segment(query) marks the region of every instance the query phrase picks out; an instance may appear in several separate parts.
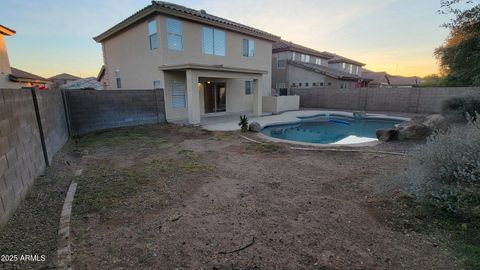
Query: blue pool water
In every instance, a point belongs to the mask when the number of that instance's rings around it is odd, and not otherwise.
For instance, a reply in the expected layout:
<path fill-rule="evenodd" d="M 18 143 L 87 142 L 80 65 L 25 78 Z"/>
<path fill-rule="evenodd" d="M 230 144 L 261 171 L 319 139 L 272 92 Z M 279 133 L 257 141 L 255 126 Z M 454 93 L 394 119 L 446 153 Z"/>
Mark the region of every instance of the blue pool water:
<path fill-rule="evenodd" d="M 349 144 L 369 142 L 377 140 L 376 135 L 376 130 L 380 128 L 389 128 L 402 121 L 398 120 L 375 118 L 370 118 L 356 119 L 344 116 L 336 115 L 322 115 L 313 117 L 301 118 L 301 122 L 296 124 L 276 125 L 267 126 L 260 131 L 265 135 L 280 139 L 286 140 L 324 144 Z"/>

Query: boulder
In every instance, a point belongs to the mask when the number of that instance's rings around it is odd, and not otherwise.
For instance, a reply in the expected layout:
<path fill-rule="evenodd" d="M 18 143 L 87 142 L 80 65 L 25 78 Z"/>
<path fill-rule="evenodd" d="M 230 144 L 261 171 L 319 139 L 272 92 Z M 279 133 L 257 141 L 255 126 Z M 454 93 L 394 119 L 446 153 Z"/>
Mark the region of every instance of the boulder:
<path fill-rule="evenodd" d="M 262 129 L 260 124 L 256 122 L 252 122 L 251 124 L 250 122 L 249 129 L 250 131 L 255 132 L 260 132 L 261 130 Z"/>
<path fill-rule="evenodd" d="M 433 130 L 444 131 L 448 130 L 449 126 L 449 124 L 446 118 L 443 116 L 439 114 L 432 114 L 434 115 L 427 116 L 424 121 L 423 124 Z"/>
<path fill-rule="evenodd" d="M 398 139 L 401 140 L 420 140 L 425 139 L 432 134 L 432 129 L 427 126 L 423 124 L 408 124 L 410 125 L 405 125 L 398 128 Z"/>
<path fill-rule="evenodd" d="M 389 141 L 394 140 L 396 139 L 398 134 L 398 130 L 394 128 L 383 128 L 381 129 L 377 129 L 376 131 L 376 135 L 379 141 Z"/>

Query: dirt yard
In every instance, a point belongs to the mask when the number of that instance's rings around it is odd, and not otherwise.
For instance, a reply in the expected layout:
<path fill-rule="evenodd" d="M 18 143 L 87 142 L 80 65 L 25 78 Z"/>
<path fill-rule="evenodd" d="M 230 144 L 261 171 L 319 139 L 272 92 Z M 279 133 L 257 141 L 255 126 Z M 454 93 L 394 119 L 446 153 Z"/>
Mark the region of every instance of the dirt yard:
<path fill-rule="evenodd" d="M 448 239 L 434 234 L 420 234 L 408 228 L 409 220 L 397 219 L 403 215 L 395 212 L 403 202 L 379 192 L 390 185 L 392 177 L 405 167 L 409 157 L 374 153 L 329 152 L 292 150 L 289 145 L 273 144 L 254 144 L 240 137 L 238 133 L 211 133 L 195 128 L 164 125 L 121 129 L 91 135 L 71 141 L 60 153 L 51 171 L 63 172 L 67 169 L 72 172 L 83 169 L 83 174 L 74 178 L 78 185 L 73 208 L 72 233 L 73 267 L 77 269 L 458 269 L 457 261 L 448 249 Z M 411 145 L 394 144 L 368 148 L 372 150 L 407 151 Z"/>

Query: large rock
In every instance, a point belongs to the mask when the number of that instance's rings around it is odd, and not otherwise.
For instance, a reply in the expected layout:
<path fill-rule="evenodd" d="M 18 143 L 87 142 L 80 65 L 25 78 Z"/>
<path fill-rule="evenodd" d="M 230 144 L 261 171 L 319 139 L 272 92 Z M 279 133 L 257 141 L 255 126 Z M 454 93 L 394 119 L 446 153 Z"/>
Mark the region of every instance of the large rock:
<path fill-rule="evenodd" d="M 434 115 L 427 116 L 424 121 L 423 124 L 433 130 L 443 131 L 447 131 L 449 127 L 449 124 L 446 118 L 443 116 L 439 114 L 432 114 Z"/>
<path fill-rule="evenodd" d="M 250 122 L 249 129 L 250 131 L 255 132 L 260 132 L 261 130 L 261 126 L 260 124 L 256 122 L 252 122 L 251 124 Z"/>
<path fill-rule="evenodd" d="M 432 129 L 427 126 L 423 124 L 410 124 L 408 125 L 404 125 L 399 127 L 398 130 L 398 139 L 401 140 L 420 140 L 425 139 L 432 134 Z"/>
<path fill-rule="evenodd" d="M 379 141 L 389 141 L 397 139 L 398 134 L 398 130 L 394 128 L 385 128 L 381 129 L 377 129 L 376 131 L 376 135 Z"/>

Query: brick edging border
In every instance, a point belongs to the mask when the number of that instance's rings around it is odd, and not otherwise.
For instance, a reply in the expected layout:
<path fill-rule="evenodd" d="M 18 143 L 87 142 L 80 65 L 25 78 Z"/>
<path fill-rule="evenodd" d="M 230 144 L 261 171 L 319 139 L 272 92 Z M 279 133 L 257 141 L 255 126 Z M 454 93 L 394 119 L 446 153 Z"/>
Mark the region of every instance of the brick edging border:
<path fill-rule="evenodd" d="M 58 239 L 57 260 L 58 269 L 72 269 L 71 262 L 71 257 L 70 234 L 70 225 L 72 206 L 77 186 L 77 183 L 73 180 L 72 180 L 65 199 L 62 210 L 60 220 L 58 234 Z"/>

